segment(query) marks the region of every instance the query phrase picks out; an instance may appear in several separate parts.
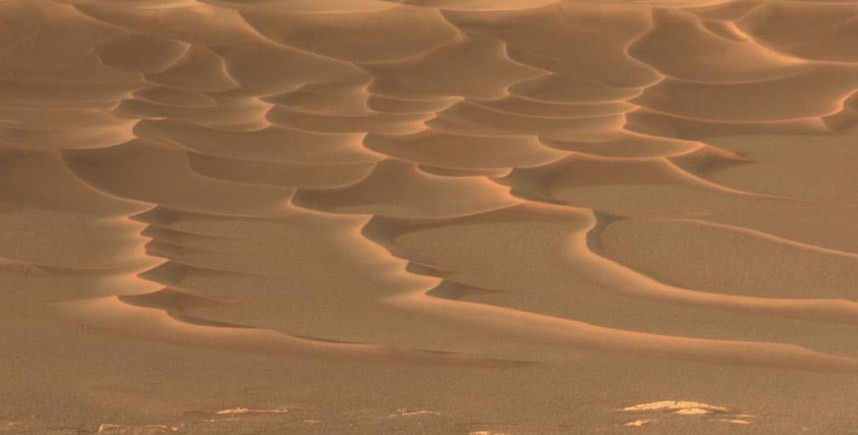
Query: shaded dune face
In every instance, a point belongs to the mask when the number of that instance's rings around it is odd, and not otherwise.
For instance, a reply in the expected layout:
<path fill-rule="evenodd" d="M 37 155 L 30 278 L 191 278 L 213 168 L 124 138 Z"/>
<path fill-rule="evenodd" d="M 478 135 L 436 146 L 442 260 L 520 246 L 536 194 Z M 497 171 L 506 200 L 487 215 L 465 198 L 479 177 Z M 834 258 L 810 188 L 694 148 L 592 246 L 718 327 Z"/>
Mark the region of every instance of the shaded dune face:
<path fill-rule="evenodd" d="M 263 354 L 359 361 L 492 367 L 564 362 L 583 353 L 820 371 L 857 372 L 858 356 L 842 326 L 858 324 L 858 178 L 855 174 L 858 115 L 858 9 L 848 2 L 467 0 L 209 1 L 0 0 L 0 193 L 3 208 L 0 270 L 20 292 L 0 291 L 8 306 L 136 339 Z"/>

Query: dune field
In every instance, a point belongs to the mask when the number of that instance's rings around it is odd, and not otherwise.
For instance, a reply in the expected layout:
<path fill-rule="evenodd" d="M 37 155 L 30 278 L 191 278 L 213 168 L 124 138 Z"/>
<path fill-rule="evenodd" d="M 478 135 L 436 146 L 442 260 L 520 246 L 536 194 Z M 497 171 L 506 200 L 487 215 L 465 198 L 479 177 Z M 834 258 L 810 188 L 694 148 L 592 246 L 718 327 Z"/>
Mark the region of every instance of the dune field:
<path fill-rule="evenodd" d="M 0 434 L 50 433 L 375 434 L 858 433 L 858 2 L 844 0 L 0 0 Z"/>

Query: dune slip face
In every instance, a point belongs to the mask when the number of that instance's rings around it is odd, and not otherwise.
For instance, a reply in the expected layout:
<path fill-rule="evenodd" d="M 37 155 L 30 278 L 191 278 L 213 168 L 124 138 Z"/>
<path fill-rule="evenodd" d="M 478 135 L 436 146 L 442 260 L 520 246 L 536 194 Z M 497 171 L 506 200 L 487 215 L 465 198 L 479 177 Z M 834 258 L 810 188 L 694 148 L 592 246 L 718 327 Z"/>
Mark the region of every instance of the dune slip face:
<path fill-rule="evenodd" d="M 846 0 L 0 0 L 0 433 L 464 433 L 468 434 L 659 433 L 849 433 L 858 429 L 858 50 L 858 4 Z"/>

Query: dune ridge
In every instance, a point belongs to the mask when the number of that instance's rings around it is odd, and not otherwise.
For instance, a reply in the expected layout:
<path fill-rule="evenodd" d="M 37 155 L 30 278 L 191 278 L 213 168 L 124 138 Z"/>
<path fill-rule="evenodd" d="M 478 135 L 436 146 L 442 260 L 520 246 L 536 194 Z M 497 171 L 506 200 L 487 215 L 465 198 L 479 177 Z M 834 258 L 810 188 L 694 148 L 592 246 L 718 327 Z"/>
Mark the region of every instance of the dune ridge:
<path fill-rule="evenodd" d="M 581 2 L 541 2 L 514 8 L 448 7 L 444 4 L 336 3 L 326 6 L 264 2 L 244 4 L 229 2 L 116 3 L 95 1 L 9 1 L 2 7 L 26 29 L 48 18 L 83 33 L 79 68 L 89 86 L 125 85 L 122 95 L 87 90 L 87 98 L 101 98 L 113 107 L 91 108 L 72 93 L 29 93 L 4 104 L 5 146 L 59 162 L 88 195 L 99 195 L 106 201 L 141 203 L 179 212 L 173 223 L 147 222 L 145 255 L 175 270 L 156 282 L 171 287 L 196 275 L 247 274 L 249 283 L 273 273 L 269 267 L 227 266 L 210 247 L 221 235 L 195 235 L 176 229 L 188 211 L 210 220 L 259 219 L 288 222 L 292 215 L 338 214 L 411 219 L 455 226 L 462 219 L 490 222 L 495 210 L 521 210 L 516 218 L 535 228 L 546 225 L 538 216 L 563 204 L 580 221 L 590 209 L 632 219 L 638 211 L 621 212 L 576 200 L 572 192 L 608 186 L 665 187 L 709 191 L 715 201 L 766 202 L 794 213 L 807 198 L 770 195 L 709 180 L 710 173 L 755 161 L 714 143 L 649 130 L 645 120 L 630 123 L 640 113 L 657 113 L 667 121 L 743 124 L 751 131 L 756 124 L 764 135 L 772 125 L 824 118 L 840 113 L 857 86 L 858 68 L 850 58 L 818 60 L 775 48 L 765 26 L 754 19 L 766 6 L 759 6 L 734 17 L 717 16 L 730 5 L 593 4 Z M 856 310 L 850 300 L 763 298 L 670 287 L 611 262 L 584 240 L 599 241 L 598 233 L 573 227 L 555 230 L 566 246 L 568 267 L 622 294 L 761 314 L 854 322 Z M 679 208 L 645 218 L 668 222 L 691 219 L 746 234 L 764 234 L 785 244 L 850 258 L 858 254 L 803 235 L 768 229 L 764 220 L 696 218 Z M 397 258 L 413 261 L 407 254 L 388 259 L 372 248 L 354 253 L 404 283 L 363 302 L 377 311 L 408 294 L 430 294 L 432 278 L 410 272 Z M 65 86 L 52 77 L 50 67 L 35 59 L 5 73 L 3 80 L 20 80 L 24 68 L 41 73 L 24 81 L 31 86 Z M 421 102 L 425 111 L 371 108 L 374 98 Z M 625 33 L 609 33 L 610 27 L 564 27 L 594 19 L 616 21 Z M 387 23 L 357 39 L 337 36 L 356 29 L 369 29 L 369 22 Z M 213 17 L 211 26 L 182 26 L 197 16 Z M 51 32 L 33 30 L 32 42 L 50 44 Z M 273 62 L 257 67 L 247 55 L 258 51 Z M 404 37 L 393 46 L 377 38 L 396 31 Z M 574 37 L 577 44 L 537 45 L 541 41 Z M 803 11 L 801 2 L 783 2 L 782 11 Z M 401 233 L 374 241 L 389 249 Z M 98 310 L 82 309 L 81 322 L 94 319 Z M 3 51 L 14 56 L 22 43 L 11 43 Z M 191 287 L 199 297 L 207 298 L 204 284 Z M 68 301 L 62 310 L 73 317 L 75 301 Z M 146 56 L 130 58 L 126 51 L 140 48 Z M 153 272 L 139 271 L 137 279 L 152 280 Z M 808 87 L 819 82 L 813 93 L 789 91 Z M 693 98 L 694 109 L 682 107 L 683 98 Z M 529 315 L 510 305 L 510 316 Z M 419 35 L 399 26 L 424 27 Z M 707 111 L 707 103 L 719 106 L 721 112 Z M 306 39 L 312 31 L 326 39 Z M 820 202 L 816 209 L 840 205 Z M 548 86 L 558 91 L 546 100 Z M 597 62 L 581 67 L 584 57 Z M 55 120 L 44 131 L 43 119 Z M 236 292 L 235 300 L 253 298 Z M 65 70 L 60 80 L 73 80 Z"/>

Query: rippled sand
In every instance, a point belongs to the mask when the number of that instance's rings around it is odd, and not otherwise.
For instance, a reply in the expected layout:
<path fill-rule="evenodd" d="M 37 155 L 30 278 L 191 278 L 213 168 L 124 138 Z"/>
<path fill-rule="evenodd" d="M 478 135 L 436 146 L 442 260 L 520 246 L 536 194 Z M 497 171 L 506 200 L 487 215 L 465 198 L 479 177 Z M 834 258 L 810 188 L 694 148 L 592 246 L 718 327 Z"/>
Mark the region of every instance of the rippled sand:
<path fill-rule="evenodd" d="M 0 0 L 0 406 L 0 433 L 422 433 L 509 434 L 624 433 L 845 433 L 858 430 L 858 7 L 853 0 L 565 0 Z"/>

